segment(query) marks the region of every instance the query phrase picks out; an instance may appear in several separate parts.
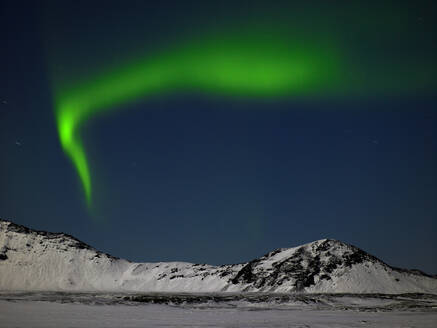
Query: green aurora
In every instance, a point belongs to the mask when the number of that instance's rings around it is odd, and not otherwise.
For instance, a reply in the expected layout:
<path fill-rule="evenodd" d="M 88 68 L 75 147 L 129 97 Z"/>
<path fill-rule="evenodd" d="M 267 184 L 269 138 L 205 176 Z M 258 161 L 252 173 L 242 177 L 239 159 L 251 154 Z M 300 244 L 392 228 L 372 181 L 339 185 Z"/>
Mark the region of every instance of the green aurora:
<path fill-rule="evenodd" d="M 92 205 L 92 182 L 89 164 L 80 134 L 81 127 L 94 116 L 115 109 L 122 109 L 122 105 L 137 99 L 145 99 L 149 96 L 179 92 L 199 92 L 247 98 L 297 98 L 348 95 L 352 93 L 362 93 L 364 88 L 368 88 L 369 82 L 362 80 L 364 75 L 354 65 L 350 55 L 333 41 L 322 38 L 318 41 L 313 37 L 274 36 L 270 33 L 242 36 L 228 35 L 194 40 L 108 69 L 68 86 L 55 87 L 55 113 L 60 142 L 63 149 L 73 163 L 80 178 L 88 207 Z M 394 89 L 401 90 L 398 79 L 388 80 L 381 78 L 373 83 L 374 91 Z M 415 76 L 416 83 L 428 84 L 422 76 Z"/>

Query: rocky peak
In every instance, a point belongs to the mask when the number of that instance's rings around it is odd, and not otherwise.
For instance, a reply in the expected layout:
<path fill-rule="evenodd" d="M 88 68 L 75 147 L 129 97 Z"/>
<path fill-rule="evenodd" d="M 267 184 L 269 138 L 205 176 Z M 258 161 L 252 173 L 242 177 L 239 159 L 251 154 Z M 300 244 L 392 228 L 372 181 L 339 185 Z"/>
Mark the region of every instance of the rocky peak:
<path fill-rule="evenodd" d="M 342 270 L 364 262 L 385 264 L 373 256 L 354 246 L 332 239 L 324 239 L 293 248 L 283 249 L 278 249 L 269 253 L 258 259 L 252 260 L 243 267 L 231 281 L 235 284 L 241 283 L 250 285 L 259 289 L 263 289 L 267 290 L 276 288 L 284 283 L 293 285 L 295 291 L 300 291 L 315 284 L 321 280 L 330 280 L 334 271 Z"/>

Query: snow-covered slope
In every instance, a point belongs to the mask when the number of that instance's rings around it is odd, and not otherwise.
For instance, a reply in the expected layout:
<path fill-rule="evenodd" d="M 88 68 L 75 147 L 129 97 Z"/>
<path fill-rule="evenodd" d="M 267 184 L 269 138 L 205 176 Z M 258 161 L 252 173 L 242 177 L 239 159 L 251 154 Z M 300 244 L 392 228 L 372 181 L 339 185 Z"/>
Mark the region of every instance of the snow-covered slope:
<path fill-rule="evenodd" d="M 374 257 L 355 247 L 335 240 L 324 239 L 293 248 L 278 249 L 248 263 L 218 266 L 180 262 L 142 263 L 134 263 L 100 252 L 67 234 L 32 230 L 5 220 L 0 220 L 0 290 L 100 291 L 171 292 L 260 292 L 361 293 L 437 293 L 437 277 L 427 275 L 421 272 L 393 268 Z"/>

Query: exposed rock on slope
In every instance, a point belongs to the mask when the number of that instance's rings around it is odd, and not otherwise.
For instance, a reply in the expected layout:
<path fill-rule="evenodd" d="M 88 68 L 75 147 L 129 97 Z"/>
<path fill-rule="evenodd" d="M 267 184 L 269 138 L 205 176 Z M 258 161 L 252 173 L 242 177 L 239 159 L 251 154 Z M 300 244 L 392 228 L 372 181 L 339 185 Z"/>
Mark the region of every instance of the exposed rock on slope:
<path fill-rule="evenodd" d="M 0 220 L 0 290 L 43 290 L 169 292 L 237 292 L 241 291 L 254 292 L 302 292 L 321 293 L 325 292 L 370 293 L 437 293 L 437 278 L 415 270 L 404 270 L 391 267 L 369 254 L 353 246 L 334 240 L 324 239 L 293 248 L 278 249 L 248 263 L 218 266 L 180 262 L 142 263 L 134 263 L 105 254 L 67 234 L 36 231 L 8 221 Z"/>

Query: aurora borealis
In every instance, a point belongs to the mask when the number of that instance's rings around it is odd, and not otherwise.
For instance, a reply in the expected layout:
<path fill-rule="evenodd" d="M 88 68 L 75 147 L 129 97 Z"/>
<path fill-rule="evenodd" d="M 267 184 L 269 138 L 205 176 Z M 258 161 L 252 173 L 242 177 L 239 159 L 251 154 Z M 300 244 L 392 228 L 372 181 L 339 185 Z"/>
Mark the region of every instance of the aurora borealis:
<path fill-rule="evenodd" d="M 62 80 L 53 69 L 52 75 L 56 118 L 60 141 L 65 152 L 71 159 L 79 175 L 87 203 L 91 206 L 92 190 L 92 173 L 80 135 L 81 126 L 97 114 L 122 108 L 123 104 L 155 95 L 177 92 L 195 92 L 252 98 L 311 99 L 323 97 L 342 99 L 346 97 L 365 98 L 381 95 L 416 93 L 415 88 L 428 92 L 436 87 L 435 64 L 430 56 L 419 62 L 407 55 L 395 56 L 389 52 L 391 40 L 383 39 L 366 45 L 366 38 L 362 44 L 345 43 L 349 26 L 345 24 L 335 28 L 325 26 L 321 17 L 310 13 L 308 8 L 302 11 L 317 20 L 309 33 L 308 24 L 298 19 L 267 20 L 262 23 L 248 23 L 243 15 L 237 29 L 228 23 L 200 33 L 186 33 L 178 36 L 177 40 L 160 47 L 151 47 L 149 51 L 143 54 L 139 50 L 131 60 L 123 60 L 112 65 L 99 65 L 95 73 L 85 74 L 68 83 L 56 82 Z M 377 61 L 366 62 L 356 50 L 364 45 L 368 53 L 382 52 L 388 59 L 382 66 Z M 404 27 L 386 17 L 387 23 L 385 29 L 403 33 Z M 360 33 L 369 36 L 372 32 L 367 22 L 362 24 Z M 406 11 L 398 11 L 399 21 L 405 20 Z M 384 10 L 392 10 L 389 6 L 383 6 Z"/>
<path fill-rule="evenodd" d="M 80 126 L 87 120 L 94 115 L 136 98 L 158 93 L 190 89 L 252 97 L 262 97 L 316 95 L 336 88 L 341 79 L 340 58 L 337 58 L 335 52 L 312 45 L 310 39 L 300 45 L 296 39 L 270 39 L 264 40 L 258 36 L 246 36 L 239 38 L 227 36 L 181 47 L 162 54 L 120 67 L 85 82 L 56 96 L 56 115 L 61 144 L 74 163 L 81 180 L 88 204 L 91 202 L 91 177 L 89 165 L 79 135 Z"/>
<path fill-rule="evenodd" d="M 410 82 L 382 78 L 385 84 L 380 84 L 381 74 L 375 75 L 371 85 L 361 80 L 361 73 L 366 70 L 366 66 L 353 66 L 353 59 L 347 57 L 347 51 L 335 43 L 320 39 L 272 35 L 272 28 L 266 31 L 258 30 L 254 33 L 239 36 L 234 32 L 217 36 L 213 35 L 200 40 L 185 43 L 129 63 L 122 64 L 97 75 L 89 77 L 82 82 L 56 92 L 55 97 L 57 125 L 62 146 L 73 162 L 81 181 L 88 205 L 91 205 L 92 187 L 90 170 L 85 150 L 80 139 L 80 126 L 96 114 L 109 110 L 114 110 L 120 105 L 138 98 L 159 94 L 190 90 L 251 98 L 264 97 L 279 97 L 283 98 L 332 96 L 337 97 L 364 95 L 368 96 L 374 93 L 408 92 L 404 85 L 413 84 L 433 88 L 435 80 L 431 75 L 435 67 L 429 67 L 430 71 L 427 75 L 411 76 L 404 77 Z"/>
<path fill-rule="evenodd" d="M 427 1 L 334 2 L 318 1 L 176 1 L 158 2 L 137 0 L 69 1 L 42 0 L 22 6 L 18 1 L 6 0 L 0 4 L 0 30 L 3 34 L 0 88 L 0 216 L 36 229 L 66 232 L 114 255 L 137 261 L 185 260 L 192 262 L 218 264 L 247 261 L 279 247 L 287 247 L 323 238 L 334 238 L 362 247 L 392 265 L 436 272 L 436 264 L 428 262 L 437 250 L 436 226 L 437 204 L 437 110 L 437 57 L 435 4 Z"/>

